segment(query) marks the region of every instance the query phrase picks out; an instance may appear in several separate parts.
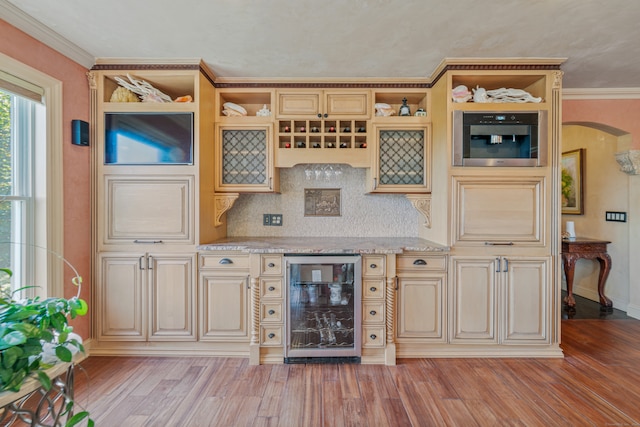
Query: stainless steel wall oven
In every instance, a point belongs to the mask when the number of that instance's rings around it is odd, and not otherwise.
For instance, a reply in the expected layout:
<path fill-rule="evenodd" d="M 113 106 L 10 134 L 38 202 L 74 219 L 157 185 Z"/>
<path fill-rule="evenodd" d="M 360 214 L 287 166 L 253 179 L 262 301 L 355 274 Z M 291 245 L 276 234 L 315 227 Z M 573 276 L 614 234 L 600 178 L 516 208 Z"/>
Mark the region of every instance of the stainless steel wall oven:
<path fill-rule="evenodd" d="M 526 167 L 547 166 L 547 116 L 546 111 L 516 112 L 493 112 L 461 111 L 454 111 L 453 124 L 453 166 L 522 166 Z"/>

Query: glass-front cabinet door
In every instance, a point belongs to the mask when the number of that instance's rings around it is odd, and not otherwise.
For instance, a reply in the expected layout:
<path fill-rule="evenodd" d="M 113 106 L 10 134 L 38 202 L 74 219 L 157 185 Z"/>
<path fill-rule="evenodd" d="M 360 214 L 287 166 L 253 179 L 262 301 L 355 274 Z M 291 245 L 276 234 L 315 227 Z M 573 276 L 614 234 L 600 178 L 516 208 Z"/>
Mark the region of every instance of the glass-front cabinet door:
<path fill-rule="evenodd" d="M 306 361 L 310 358 L 347 358 L 351 361 L 358 361 L 361 354 L 361 257 L 357 255 L 311 255 L 307 256 L 285 256 L 287 277 L 286 308 L 286 336 L 285 363 L 297 363 Z"/>

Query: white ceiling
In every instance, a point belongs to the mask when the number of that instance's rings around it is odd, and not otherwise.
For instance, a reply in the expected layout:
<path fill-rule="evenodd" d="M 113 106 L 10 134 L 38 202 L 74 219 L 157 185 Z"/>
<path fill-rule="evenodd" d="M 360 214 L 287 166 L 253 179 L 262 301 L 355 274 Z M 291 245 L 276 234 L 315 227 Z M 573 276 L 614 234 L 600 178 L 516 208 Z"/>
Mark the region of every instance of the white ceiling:
<path fill-rule="evenodd" d="M 2 18 L 40 39 L 54 36 L 80 53 L 75 60 L 90 67 L 94 58 L 125 57 L 169 58 L 202 58 L 217 77 L 236 78 L 429 78 L 443 58 L 478 57 L 529 57 L 568 58 L 563 65 L 565 88 L 640 88 L 640 1 L 634 0 L 389 0 L 115 0 L 104 1 L 70 0 L 0 0 Z"/>

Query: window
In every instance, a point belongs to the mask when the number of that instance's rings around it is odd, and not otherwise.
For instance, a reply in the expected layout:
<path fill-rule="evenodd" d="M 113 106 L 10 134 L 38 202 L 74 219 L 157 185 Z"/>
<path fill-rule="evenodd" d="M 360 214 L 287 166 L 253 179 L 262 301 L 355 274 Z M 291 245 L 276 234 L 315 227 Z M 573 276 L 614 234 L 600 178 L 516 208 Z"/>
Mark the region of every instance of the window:
<path fill-rule="evenodd" d="M 35 183 L 33 177 L 37 116 L 43 117 L 42 112 L 43 106 L 31 100 L 4 90 L 0 87 L 0 262 L 0 266 L 10 268 L 14 274 L 11 280 L 8 275 L 0 275 L 0 285 L 3 291 L 9 291 L 28 284 L 35 284 L 33 275 L 35 240 L 34 207 Z"/>
<path fill-rule="evenodd" d="M 63 254 L 62 152 L 62 82 L 21 63 L 6 55 L 0 53 L 0 267 L 14 270 L 13 280 L 9 281 L 6 275 L 0 275 L 0 287 L 18 288 L 31 284 L 39 287 L 30 289 L 22 296 L 63 296 L 64 271 Z"/>

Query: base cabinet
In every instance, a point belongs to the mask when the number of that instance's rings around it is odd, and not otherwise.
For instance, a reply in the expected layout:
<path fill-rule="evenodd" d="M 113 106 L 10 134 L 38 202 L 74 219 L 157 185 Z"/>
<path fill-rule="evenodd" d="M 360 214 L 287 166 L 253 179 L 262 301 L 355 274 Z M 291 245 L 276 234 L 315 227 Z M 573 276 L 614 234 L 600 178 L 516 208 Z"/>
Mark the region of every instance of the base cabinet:
<path fill-rule="evenodd" d="M 465 344 L 504 344 L 549 343 L 550 329 L 548 312 L 550 305 L 550 293 L 547 288 L 550 282 L 549 257 L 473 257 L 452 257 L 452 293 L 451 304 L 452 320 L 451 342 Z"/>
<path fill-rule="evenodd" d="M 398 289 L 397 302 L 398 306 L 397 313 L 396 337 L 399 344 L 406 343 L 431 342 L 444 342 L 446 338 L 445 329 L 444 302 L 447 278 L 446 270 L 447 266 L 446 256 L 415 253 L 413 254 L 401 255 L 397 257 L 397 279 Z"/>
<path fill-rule="evenodd" d="M 199 293 L 200 309 L 200 324 L 199 341 L 234 342 L 249 342 L 249 309 L 248 305 L 249 293 L 249 266 L 248 255 L 234 254 L 226 254 L 222 255 L 200 255 Z"/>
<path fill-rule="evenodd" d="M 187 254 L 141 253 L 101 253 L 99 257 L 101 275 L 97 283 L 97 327 L 99 340 L 110 341 L 192 341 L 196 339 L 195 327 L 196 323 L 195 296 L 195 255 Z"/>

